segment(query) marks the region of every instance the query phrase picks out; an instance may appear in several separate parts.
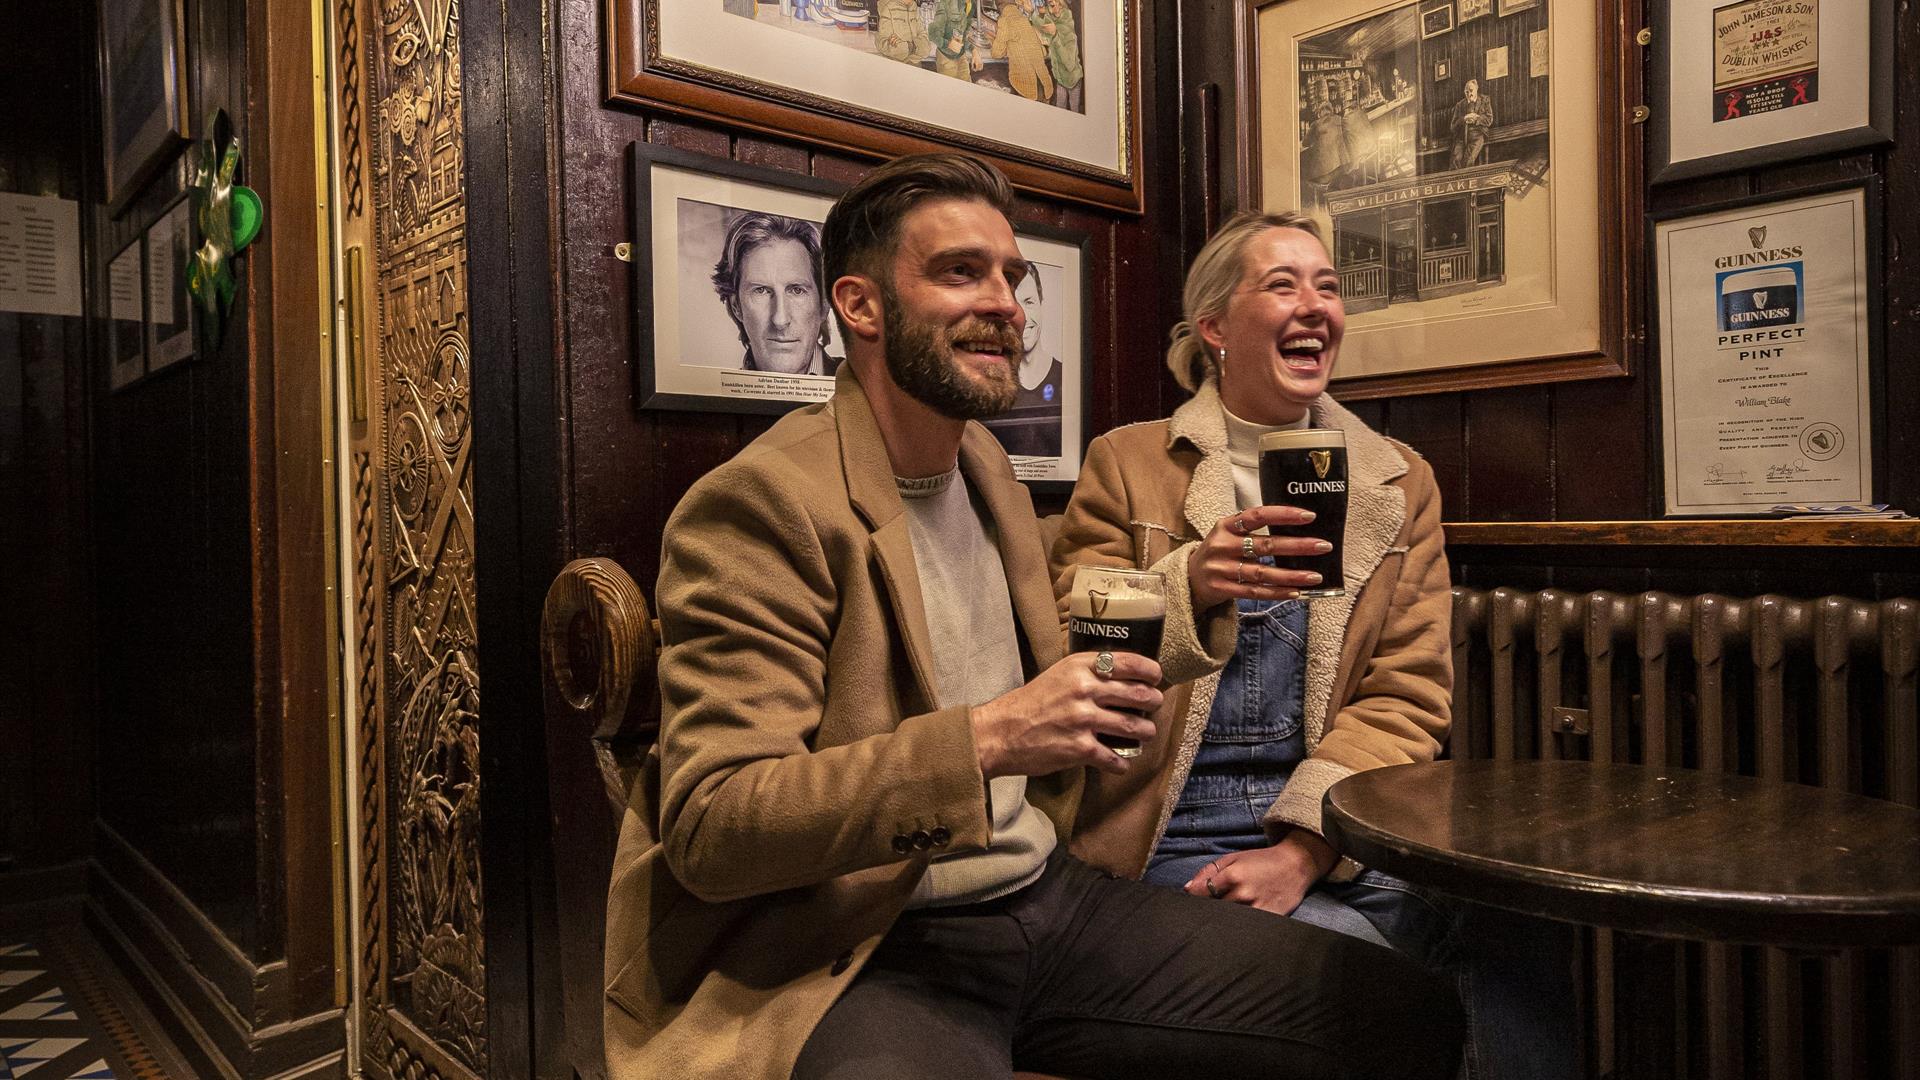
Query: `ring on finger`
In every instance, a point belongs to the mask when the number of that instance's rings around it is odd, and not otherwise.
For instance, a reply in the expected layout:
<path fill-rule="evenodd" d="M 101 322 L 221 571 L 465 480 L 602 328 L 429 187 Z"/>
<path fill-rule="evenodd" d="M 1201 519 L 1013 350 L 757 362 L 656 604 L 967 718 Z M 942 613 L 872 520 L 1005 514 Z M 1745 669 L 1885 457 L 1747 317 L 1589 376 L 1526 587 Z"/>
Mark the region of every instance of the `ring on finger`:
<path fill-rule="evenodd" d="M 1249 561 L 1257 559 L 1258 555 L 1254 538 L 1251 536 L 1242 536 L 1242 559 Z"/>
<path fill-rule="evenodd" d="M 1095 674 L 1103 679 L 1111 676 L 1115 667 L 1115 658 L 1112 652 L 1102 651 L 1096 655 L 1093 668 Z"/>
<path fill-rule="evenodd" d="M 1236 563 L 1235 572 L 1235 584 L 1244 584 L 1244 573 L 1245 563 Z"/>
<path fill-rule="evenodd" d="M 1243 514 L 1237 513 L 1234 518 L 1231 531 L 1245 536 L 1250 530 L 1244 524 Z"/>
<path fill-rule="evenodd" d="M 1204 884 L 1204 887 L 1209 897 L 1217 899 L 1221 896 L 1214 883 L 1214 878 L 1210 875 Z"/>

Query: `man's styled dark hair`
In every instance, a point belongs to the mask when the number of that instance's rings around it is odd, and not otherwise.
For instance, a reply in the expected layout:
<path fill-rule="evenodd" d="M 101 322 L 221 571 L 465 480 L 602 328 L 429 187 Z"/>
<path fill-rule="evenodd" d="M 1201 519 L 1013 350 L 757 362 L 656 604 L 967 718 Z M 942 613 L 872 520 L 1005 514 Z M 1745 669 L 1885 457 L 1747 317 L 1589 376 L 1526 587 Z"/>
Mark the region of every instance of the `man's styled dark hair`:
<path fill-rule="evenodd" d="M 933 153 L 899 157 L 870 173 L 838 200 L 826 218 L 822 239 L 825 288 L 830 292 L 837 279 L 850 273 L 861 274 L 890 285 L 891 258 L 899 236 L 901 222 L 910 211 L 924 202 L 942 199 L 980 200 L 1010 218 L 1014 197 L 1011 186 L 999 169 L 974 157 L 958 153 Z"/>
<path fill-rule="evenodd" d="M 822 255 L 822 246 L 818 227 L 805 220 L 761 212 L 751 212 L 736 218 L 729 226 L 722 245 L 722 253 L 710 278 L 717 293 L 736 323 L 743 345 L 749 344 L 744 325 L 736 306 L 742 262 L 748 253 L 766 243 L 776 240 L 790 240 L 800 243 L 808 253 L 809 264 L 816 276 L 815 285 L 823 307 L 827 304 L 825 289 L 820 287 L 819 275 Z M 826 327 L 822 322 L 821 345 L 827 344 Z"/>

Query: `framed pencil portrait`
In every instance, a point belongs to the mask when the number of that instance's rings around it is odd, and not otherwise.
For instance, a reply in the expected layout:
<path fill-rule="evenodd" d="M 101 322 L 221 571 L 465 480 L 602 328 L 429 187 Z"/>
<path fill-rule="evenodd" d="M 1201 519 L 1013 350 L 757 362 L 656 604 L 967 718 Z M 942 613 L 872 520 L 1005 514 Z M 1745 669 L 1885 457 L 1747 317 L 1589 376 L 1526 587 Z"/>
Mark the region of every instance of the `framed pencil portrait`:
<path fill-rule="evenodd" d="M 1658 183 L 1837 153 L 1892 142 L 1893 18 L 1891 0 L 1711 0 L 1699 3 L 1653 0 L 1649 175 Z"/>
<path fill-rule="evenodd" d="M 949 147 L 972 151 L 993 159 L 1017 186 L 1040 193 L 1132 213 L 1140 211 L 1138 0 L 640 0 L 609 0 L 609 102 L 685 114 L 875 158 Z"/>
<path fill-rule="evenodd" d="M 102 0 L 98 13 L 102 122 L 107 201 L 114 214 L 123 210 L 146 180 L 189 135 L 185 40 L 181 0 Z"/>
<path fill-rule="evenodd" d="M 1244 169 L 1255 204 L 1271 211 L 1297 210 L 1314 219 L 1339 271 L 1347 315 L 1346 339 L 1332 388 L 1337 397 L 1375 397 L 1623 375 L 1631 370 L 1630 283 L 1642 256 L 1636 158 L 1628 152 L 1623 90 L 1637 64 L 1630 39 L 1617 34 L 1618 0 L 1247 0 L 1240 31 L 1249 54 L 1241 114 L 1253 119 Z"/>
<path fill-rule="evenodd" d="M 846 352 L 821 279 L 820 228 L 843 184 L 636 142 L 629 147 L 633 184 L 633 304 L 636 315 L 636 404 L 637 408 L 775 414 L 828 399 Z M 984 423 L 1001 441 L 1022 480 L 1063 494 L 1078 474 L 1088 433 L 1087 354 L 1089 312 L 1086 234 L 1050 227 L 1017 223 L 1016 238 L 1031 270 L 1015 293 L 1026 317 L 1015 404 L 1007 414 Z"/>

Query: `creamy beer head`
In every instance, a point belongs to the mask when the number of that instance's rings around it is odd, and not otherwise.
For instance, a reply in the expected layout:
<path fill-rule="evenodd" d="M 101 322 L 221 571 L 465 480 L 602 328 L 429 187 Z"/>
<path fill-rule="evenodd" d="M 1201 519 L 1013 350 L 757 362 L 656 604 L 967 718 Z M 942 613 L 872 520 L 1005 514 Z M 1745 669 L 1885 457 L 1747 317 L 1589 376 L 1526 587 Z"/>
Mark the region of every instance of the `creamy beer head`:
<path fill-rule="evenodd" d="M 1086 566 L 1076 567 L 1074 583 L 1069 598 L 1069 613 L 1071 617 L 1111 620 L 1130 620 L 1161 617 L 1165 611 L 1164 578 L 1157 572 Z"/>
<path fill-rule="evenodd" d="M 1345 448 L 1345 433 L 1339 429 L 1291 429 L 1264 433 L 1260 439 L 1260 451 L 1265 452 L 1271 450 L 1325 448 Z"/>

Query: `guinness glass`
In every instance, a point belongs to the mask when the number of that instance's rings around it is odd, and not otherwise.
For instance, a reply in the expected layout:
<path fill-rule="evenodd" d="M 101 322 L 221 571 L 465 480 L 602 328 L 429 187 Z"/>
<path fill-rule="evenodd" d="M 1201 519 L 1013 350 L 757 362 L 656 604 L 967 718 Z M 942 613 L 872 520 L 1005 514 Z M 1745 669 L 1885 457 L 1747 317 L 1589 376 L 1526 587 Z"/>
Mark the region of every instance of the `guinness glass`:
<path fill-rule="evenodd" d="M 1081 565 L 1077 566 L 1069 599 L 1069 652 L 1130 652 L 1157 660 L 1163 635 L 1166 605 L 1163 575 L 1156 572 Z M 1124 758 L 1136 757 L 1142 752 L 1138 741 L 1099 733 L 1098 740 Z"/>
<path fill-rule="evenodd" d="M 1304 599 L 1338 597 L 1345 594 L 1342 557 L 1348 497 L 1346 448 L 1343 431 L 1328 429 L 1304 429 L 1264 433 L 1260 442 L 1261 498 L 1264 504 L 1293 506 L 1315 512 L 1316 518 L 1305 526 L 1272 526 L 1272 535 L 1308 536 L 1332 542 L 1334 548 L 1324 555 L 1275 557 L 1275 564 L 1284 569 L 1319 572 L 1323 580 L 1319 586 L 1297 590 Z"/>

